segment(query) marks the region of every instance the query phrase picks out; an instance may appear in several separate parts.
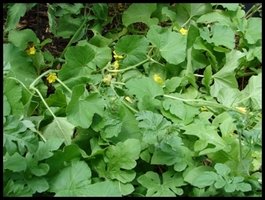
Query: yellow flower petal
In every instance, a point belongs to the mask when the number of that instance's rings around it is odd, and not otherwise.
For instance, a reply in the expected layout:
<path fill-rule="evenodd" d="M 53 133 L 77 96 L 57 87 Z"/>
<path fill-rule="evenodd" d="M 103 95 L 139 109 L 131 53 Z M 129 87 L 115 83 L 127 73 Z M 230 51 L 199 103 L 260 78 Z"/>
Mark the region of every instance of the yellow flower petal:
<path fill-rule="evenodd" d="M 31 47 L 27 50 L 27 54 L 30 55 L 35 55 L 36 51 L 35 47 L 33 46 Z"/>
<path fill-rule="evenodd" d="M 105 75 L 102 81 L 107 85 L 110 85 L 112 77 L 111 74 L 106 74 L 108 75 Z"/>
<path fill-rule="evenodd" d="M 118 55 L 114 50 L 113 52 L 114 56 L 112 56 L 116 59 L 114 60 L 119 60 L 125 58 L 121 55 Z"/>
<path fill-rule="evenodd" d="M 187 29 L 183 28 L 182 28 L 178 31 L 183 35 L 187 35 L 188 31 Z"/>
<path fill-rule="evenodd" d="M 163 84 L 164 82 L 164 81 L 158 74 L 154 74 L 153 76 L 153 80 L 159 84 Z"/>
<path fill-rule="evenodd" d="M 47 81 L 50 83 L 54 83 L 56 81 L 57 77 L 55 73 L 50 73 L 47 78 Z"/>
<path fill-rule="evenodd" d="M 119 67 L 119 61 L 117 59 L 115 62 L 114 60 L 113 66 L 116 71 Z"/>
<path fill-rule="evenodd" d="M 236 107 L 237 110 L 243 114 L 246 114 L 247 110 L 245 107 Z"/>
<path fill-rule="evenodd" d="M 133 103 L 132 99 L 128 96 L 127 97 L 126 95 L 125 100 L 131 103 Z"/>

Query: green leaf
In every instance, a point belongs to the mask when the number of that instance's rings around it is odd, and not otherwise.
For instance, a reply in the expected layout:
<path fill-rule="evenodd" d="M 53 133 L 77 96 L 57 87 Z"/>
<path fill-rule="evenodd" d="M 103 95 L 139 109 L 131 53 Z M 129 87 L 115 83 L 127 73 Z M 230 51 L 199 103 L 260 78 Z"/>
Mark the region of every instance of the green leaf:
<path fill-rule="evenodd" d="M 95 53 L 95 57 L 93 59 L 88 65 L 91 69 L 92 68 L 96 69 L 96 67 L 102 68 L 106 66 L 106 64 L 112 60 L 112 56 L 111 49 L 107 46 L 99 47 L 91 44 L 86 41 L 80 41 L 78 44 L 78 46 L 88 46 L 92 49 L 93 49 Z"/>
<path fill-rule="evenodd" d="M 182 79 L 183 78 L 177 77 L 172 77 L 171 79 L 167 79 L 165 83 L 165 92 L 170 93 L 175 91 L 177 87 L 178 88 L 180 86 Z"/>
<path fill-rule="evenodd" d="M 100 95 L 96 93 L 92 93 L 88 96 L 84 97 L 83 93 L 85 92 L 85 87 L 82 85 L 78 85 L 73 88 L 72 98 L 67 107 L 66 111 L 67 115 L 67 119 L 76 126 L 79 126 L 83 128 L 87 128 L 91 125 L 94 114 L 96 113 L 100 115 L 103 115 L 104 109 L 104 100 Z"/>
<path fill-rule="evenodd" d="M 216 178 L 216 176 L 217 176 L 215 172 L 207 171 L 205 171 L 200 174 L 193 180 L 192 185 L 197 186 L 195 187 L 203 188 L 211 185 L 215 182 Z"/>
<path fill-rule="evenodd" d="M 8 40 L 21 50 L 25 50 L 28 46 L 29 41 L 30 42 L 32 42 L 36 45 L 38 42 L 39 44 L 39 40 L 36 35 L 35 32 L 30 29 L 24 29 L 24 30 L 17 31 L 19 30 L 14 30 L 10 31 L 9 35 L 8 36 Z"/>
<path fill-rule="evenodd" d="M 126 81 L 125 85 L 128 89 L 130 94 L 135 95 L 139 99 L 143 98 L 145 96 L 149 96 L 147 97 L 153 98 L 160 95 L 163 95 L 163 91 L 162 87 L 158 84 L 152 79 L 148 77 L 141 77 L 143 78 L 138 78 L 130 79 L 127 83 Z"/>
<path fill-rule="evenodd" d="M 245 37 L 248 43 L 251 44 L 255 44 L 256 42 L 262 38 L 261 29 L 261 18 L 251 17 L 248 21 L 245 33 Z"/>
<path fill-rule="evenodd" d="M 39 161 L 46 159 L 52 156 L 53 156 L 53 152 L 51 151 L 54 151 L 58 149 L 61 145 L 61 141 L 59 140 L 49 140 L 45 142 L 45 143 L 41 141 L 39 143 L 37 151 L 34 154 L 35 159 Z"/>
<path fill-rule="evenodd" d="M 239 8 L 240 8 L 239 4 L 237 3 L 217 3 L 217 4 L 222 6 L 223 8 L 227 8 L 228 10 L 235 11 Z"/>
<path fill-rule="evenodd" d="M 173 171 L 168 171 L 162 174 L 162 181 L 160 181 L 160 178 L 158 174 L 154 172 L 150 171 L 149 171 L 137 178 L 137 180 L 140 184 L 146 188 L 147 188 L 147 191 L 146 196 L 172 196 L 181 195 L 183 194 L 183 190 L 179 187 L 183 185 L 185 185 L 181 176 L 175 172 Z"/>
<path fill-rule="evenodd" d="M 52 123 L 49 124 L 44 128 L 43 133 L 44 137 L 48 140 L 56 140 L 61 141 L 62 144 L 63 142 L 67 145 L 69 145 L 71 142 L 71 138 L 73 134 L 73 131 L 75 126 L 69 122 L 67 121 L 66 117 L 57 117 L 53 119 Z"/>
<path fill-rule="evenodd" d="M 172 64 L 176 64 L 176 65 L 184 61 L 186 57 L 186 49 L 187 37 L 175 32 L 170 31 L 170 29 L 162 28 L 158 26 L 154 25 L 156 26 L 151 26 L 148 32 L 147 33 L 147 39 L 149 39 L 152 44 L 156 46 L 159 50 L 161 54 L 161 55 L 168 63 Z"/>
<path fill-rule="evenodd" d="M 240 53 L 242 52 L 236 50 L 232 50 L 231 52 L 226 54 L 226 62 L 224 66 L 216 73 L 213 76 L 214 80 L 214 84 L 211 87 L 210 91 L 212 96 L 217 97 L 219 94 L 221 89 L 224 88 L 237 88 L 238 86 L 237 79 L 236 81 L 234 70 L 239 66 L 240 62 L 240 57 L 241 59 L 244 55 L 244 53 Z"/>
<path fill-rule="evenodd" d="M 55 152 L 54 151 L 52 158 L 50 155 L 49 157 L 46 161 L 47 165 L 48 163 L 50 167 L 49 176 L 52 176 L 56 174 L 64 167 L 66 161 L 67 162 L 68 162 L 76 158 L 80 158 L 81 156 L 80 149 L 76 144 L 73 144 L 66 146 L 62 149 L 64 150 L 59 150 Z"/>
<path fill-rule="evenodd" d="M 221 11 L 220 10 L 216 11 L 210 12 L 200 16 L 197 20 L 196 22 L 198 23 L 202 23 L 209 24 L 217 22 L 220 24 L 225 25 L 229 27 L 233 27 L 232 21 L 231 21 L 230 17 L 225 14 L 225 11 Z"/>
<path fill-rule="evenodd" d="M 72 161 L 69 166 L 62 169 L 60 173 L 53 178 L 50 183 L 51 184 L 50 189 L 51 192 L 55 192 L 57 197 L 58 196 L 82 196 L 82 193 L 79 193 L 79 191 L 87 190 L 88 186 L 91 182 L 90 177 L 91 179 L 91 171 L 86 162 L 82 161 Z"/>
<path fill-rule="evenodd" d="M 15 80 L 11 79 L 5 79 L 4 84 L 4 93 L 7 101 L 11 108 L 11 113 L 14 115 L 22 116 L 24 112 L 24 107 L 21 101 L 22 95 L 22 86 L 18 84 Z"/>
<path fill-rule="evenodd" d="M 12 44 L 4 44 L 3 49 L 4 57 L 4 65 L 10 67 L 10 70 L 7 76 L 14 77 L 23 83 L 28 87 L 34 80 L 37 76 L 36 70 L 29 57 L 26 57 L 25 53 L 17 48 Z"/>
<path fill-rule="evenodd" d="M 225 176 L 226 176 L 231 172 L 230 168 L 226 165 L 221 163 L 217 163 L 214 167 L 215 168 L 217 173 L 224 177 Z"/>
<path fill-rule="evenodd" d="M 34 193 L 36 192 L 41 193 L 47 191 L 49 189 L 49 185 L 46 179 L 45 178 L 41 178 L 37 177 L 39 178 L 33 178 L 29 180 L 26 181 L 26 182 L 33 192 Z"/>
<path fill-rule="evenodd" d="M 11 107 L 8 101 L 6 96 L 4 94 L 3 97 L 3 102 L 4 106 L 3 113 L 4 111 L 4 116 L 6 116 L 10 115 L 11 111 Z"/>
<path fill-rule="evenodd" d="M 166 134 L 167 130 L 166 129 L 172 124 L 167 120 L 162 116 L 162 115 L 148 111 L 140 111 L 140 112 L 136 114 L 136 118 L 139 122 L 138 125 L 143 131 L 143 141 L 149 144 L 156 144 L 158 139 L 159 139 L 158 136 L 161 138 Z"/>
<path fill-rule="evenodd" d="M 201 4 L 195 3 L 188 3 L 190 4 L 185 3 L 184 5 L 183 3 L 184 7 L 190 16 L 191 17 L 192 17 L 204 14 L 211 11 L 212 9 L 211 10 L 211 5 L 208 3 L 199 3 Z"/>
<path fill-rule="evenodd" d="M 248 183 L 238 183 L 237 186 L 237 190 L 244 192 L 247 192 L 252 190 L 252 188 L 250 184 Z"/>
<path fill-rule="evenodd" d="M 164 136 L 166 137 L 160 144 L 156 146 L 152 157 L 151 160 L 151 164 L 162 165 L 169 165 L 167 166 L 173 165 L 177 163 L 185 163 L 186 157 L 185 159 L 186 150 L 184 146 L 183 148 L 183 143 L 180 137 L 179 137 L 175 135 L 173 136 Z M 177 154 L 178 156 L 175 155 Z"/>
<path fill-rule="evenodd" d="M 138 22 L 140 22 L 144 23 L 149 26 L 153 25 L 158 23 L 158 19 L 154 18 L 151 18 L 152 13 L 156 10 L 157 5 L 154 3 L 140 3 L 142 4 L 136 3 L 134 3 L 130 5 L 127 10 L 123 12 L 122 19 L 123 24 L 127 27 L 128 26 L 131 24 Z"/>
<path fill-rule="evenodd" d="M 192 185 L 193 185 L 197 178 L 203 173 L 207 172 L 211 172 L 212 170 L 212 168 L 208 166 L 200 166 L 198 167 L 191 167 L 187 169 L 183 175 L 184 181 L 190 183 Z"/>
<path fill-rule="evenodd" d="M 66 62 L 62 67 L 62 68 L 58 74 L 58 77 L 67 85 L 72 87 L 78 83 L 78 80 L 82 77 L 89 77 L 91 71 L 95 70 L 93 67 L 92 69 L 87 65 L 94 59 L 95 55 L 95 54 L 94 50 L 90 47 L 86 45 L 87 46 L 77 46 L 69 47 L 66 52 L 65 54 L 65 58 Z"/>
<path fill-rule="evenodd" d="M 107 180 L 106 181 L 94 183 L 95 184 L 88 185 L 86 190 L 83 190 L 83 197 L 84 196 L 101 197 L 113 197 L 113 196 L 117 197 L 121 197 L 121 189 L 120 186 L 124 185 L 122 183 L 119 187 L 119 184 L 118 182 L 115 182 Z M 75 195 L 79 195 L 82 194 L 82 192 L 79 192 Z"/>
<path fill-rule="evenodd" d="M 210 92 L 210 85 L 212 82 L 212 70 L 210 64 L 209 67 L 208 65 L 204 71 L 204 78 L 202 80 L 203 85 L 205 86 L 208 92 Z"/>
<path fill-rule="evenodd" d="M 188 125 L 184 128 L 185 130 L 184 134 L 191 135 L 193 135 L 199 138 L 200 140 L 207 141 L 208 144 L 212 144 L 216 147 L 211 148 L 207 148 L 199 152 L 199 155 L 204 155 L 212 152 L 216 152 L 222 150 L 223 150 L 226 148 L 226 144 L 224 141 L 218 134 L 215 127 L 210 125 L 204 124 L 202 120 L 196 119 L 195 119 L 193 123 Z"/>
<path fill-rule="evenodd" d="M 134 65 L 142 61 L 147 58 L 146 57 L 147 49 L 149 44 L 148 40 L 143 36 L 137 35 L 126 35 L 119 39 L 119 40 L 115 46 L 115 50 L 118 55 L 124 55 L 124 59 L 121 61 L 121 68 L 125 68 L 129 66 Z"/>
<path fill-rule="evenodd" d="M 5 31 L 9 31 L 16 28 L 16 26 L 19 22 L 20 18 L 24 16 L 27 10 L 29 10 L 37 4 L 35 3 L 14 3 L 13 5 L 8 8 L 7 17 L 7 19 L 5 27 Z"/>
<path fill-rule="evenodd" d="M 261 109 L 261 93 L 262 89 L 261 82 L 262 84 L 261 77 L 261 73 L 256 76 L 254 76 L 250 77 L 249 82 L 248 80 L 248 85 L 242 90 L 243 96 L 244 94 L 244 99 L 241 99 L 241 101 L 244 100 L 249 99 L 254 110 L 255 109 Z"/>
<path fill-rule="evenodd" d="M 136 172 L 131 170 L 132 169 L 136 166 L 136 161 L 139 157 L 140 153 L 140 149 L 141 149 L 139 140 L 135 139 L 127 139 L 126 141 L 117 143 L 114 147 L 113 145 L 109 147 L 106 153 L 107 168 L 107 172 L 111 179 L 116 179 L 122 182 L 122 183 L 126 183 L 132 181 L 135 177 L 136 176 Z"/>
<path fill-rule="evenodd" d="M 14 154 L 10 156 L 7 152 L 7 154 L 5 154 L 4 159 L 4 169 L 8 169 L 14 172 L 16 172 L 25 171 L 27 167 L 27 163 L 25 158 L 20 155 L 19 153 L 15 152 Z"/>
<path fill-rule="evenodd" d="M 228 26 L 220 24 L 214 24 L 211 28 L 211 32 L 208 31 L 208 29 L 202 30 L 200 30 L 200 33 L 203 39 L 206 39 L 208 43 L 213 43 L 217 46 L 224 46 L 230 49 L 233 49 L 235 45 L 234 35 L 235 35 L 232 29 Z"/>

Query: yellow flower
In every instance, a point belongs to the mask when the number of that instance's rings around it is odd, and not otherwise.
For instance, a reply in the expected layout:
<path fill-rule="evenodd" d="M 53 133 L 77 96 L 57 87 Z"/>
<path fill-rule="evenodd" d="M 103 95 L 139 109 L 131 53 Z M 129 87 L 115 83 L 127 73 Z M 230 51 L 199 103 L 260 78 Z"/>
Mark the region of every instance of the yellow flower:
<path fill-rule="evenodd" d="M 111 74 L 106 74 L 108 75 L 105 75 L 102 81 L 107 85 L 110 85 L 112 77 Z"/>
<path fill-rule="evenodd" d="M 158 74 L 154 74 L 153 76 L 153 80 L 159 84 L 163 84 L 164 82 L 164 81 Z"/>
<path fill-rule="evenodd" d="M 246 114 L 247 110 L 245 107 L 235 107 L 237 110 L 243 114 Z"/>
<path fill-rule="evenodd" d="M 131 103 L 133 103 L 132 99 L 128 96 L 127 97 L 126 95 L 125 100 Z"/>
<path fill-rule="evenodd" d="M 57 77 L 55 73 L 50 73 L 47 78 L 47 81 L 50 83 L 54 83 L 56 81 Z"/>
<path fill-rule="evenodd" d="M 117 59 L 115 62 L 114 60 L 113 66 L 116 71 L 119 67 L 119 61 Z"/>
<path fill-rule="evenodd" d="M 121 55 L 118 55 L 114 50 L 113 52 L 115 60 L 119 60 L 125 58 Z"/>
<path fill-rule="evenodd" d="M 187 35 L 188 31 L 187 29 L 183 28 L 182 28 L 178 31 L 183 35 Z"/>
<path fill-rule="evenodd" d="M 207 107 L 205 106 L 203 106 L 200 108 L 201 112 L 206 111 L 208 111 Z"/>
<path fill-rule="evenodd" d="M 27 54 L 30 55 L 35 55 L 36 51 L 36 50 L 34 46 L 33 46 L 28 49 L 27 50 Z"/>

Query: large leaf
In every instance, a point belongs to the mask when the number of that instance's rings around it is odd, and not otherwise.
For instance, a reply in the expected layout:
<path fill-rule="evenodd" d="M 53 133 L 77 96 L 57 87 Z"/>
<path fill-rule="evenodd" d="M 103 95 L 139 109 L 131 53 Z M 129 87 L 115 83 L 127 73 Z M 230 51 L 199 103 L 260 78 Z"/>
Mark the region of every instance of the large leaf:
<path fill-rule="evenodd" d="M 131 170 L 136 166 L 136 161 L 139 157 L 140 153 L 140 149 L 141 149 L 139 140 L 135 139 L 127 139 L 126 141 L 117 143 L 115 146 L 110 146 L 107 151 L 106 154 L 107 168 L 107 172 L 111 179 L 116 179 L 122 182 L 122 183 L 126 183 L 131 181 L 135 178 L 136 174 L 136 172 Z"/>
<path fill-rule="evenodd" d="M 9 72 L 8 76 L 13 77 L 14 77 L 20 81 L 28 87 L 34 80 L 36 77 L 37 79 L 37 74 L 34 66 L 30 58 L 25 56 L 25 53 L 14 46 L 15 45 L 9 44 L 4 44 L 3 48 L 4 50 L 4 67 L 9 70 Z"/>
<path fill-rule="evenodd" d="M 159 50 L 161 54 L 161 55 L 168 63 L 173 64 L 178 64 L 184 61 L 186 57 L 186 49 L 187 37 L 183 36 L 179 33 L 174 32 L 169 29 L 163 28 L 160 27 L 155 25 L 156 26 L 151 26 L 147 34 L 147 37 L 153 45 L 155 45 Z"/>
<path fill-rule="evenodd" d="M 259 40 L 260 40 L 262 36 L 261 31 L 261 18 L 251 18 L 248 20 L 247 27 L 245 33 L 245 37 L 249 44 L 254 44 Z"/>
<path fill-rule="evenodd" d="M 138 124 L 139 128 L 141 128 L 143 132 L 143 141 L 148 144 L 155 144 L 165 136 L 167 129 L 171 124 L 168 120 L 165 119 L 162 115 L 148 111 L 142 111 L 138 113 L 137 112 L 136 118 L 139 122 Z"/>
<path fill-rule="evenodd" d="M 239 66 L 240 62 L 240 57 L 241 59 L 244 55 L 244 53 L 240 53 L 242 52 L 236 50 L 232 50 L 232 51 L 226 54 L 226 62 L 224 66 L 216 73 L 213 76 L 214 80 L 214 84 L 211 87 L 210 91 L 212 96 L 217 97 L 219 94 L 221 89 L 224 88 L 237 88 L 238 86 L 237 79 L 236 81 L 234 70 Z"/>
<path fill-rule="evenodd" d="M 146 196 L 172 196 L 181 195 L 183 194 L 183 190 L 179 187 L 186 184 L 183 182 L 183 178 L 173 171 L 168 171 L 162 174 L 162 181 L 160 181 L 160 178 L 158 174 L 154 172 L 150 171 L 149 171 L 137 178 L 137 180 L 140 184 L 146 188 L 147 188 L 147 191 Z"/>
<path fill-rule="evenodd" d="M 136 64 L 142 61 L 146 58 L 147 49 L 149 44 L 148 40 L 143 36 L 137 35 L 125 35 L 127 36 L 123 36 L 117 43 L 115 47 L 115 50 L 117 54 L 124 54 L 124 58 L 125 57 L 121 62 L 121 67 L 128 67 L 128 66 Z"/>
<path fill-rule="evenodd" d="M 93 116 L 96 113 L 100 115 L 103 115 L 104 107 L 104 100 L 99 94 L 95 93 L 93 93 L 87 96 L 82 95 L 85 91 L 85 87 L 83 85 L 79 85 L 73 88 L 72 98 L 67 107 L 66 114 L 67 112 L 67 119 L 76 126 L 79 126 L 83 128 L 87 128 L 91 125 Z"/>
<path fill-rule="evenodd" d="M 233 30 L 228 26 L 219 24 L 214 24 L 211 28 L 211 32 L 209 32 L 209 30 L 205 28 L 200 30 L 200 33 L 202 38 L 207 40 L 207 42 L 212 43 L 213 43 L 217 46 L 224 46 L 230 49 L 233 49 L 235 45 L 234 34 Z"/>
<path fill-rule="evenodd" d="M 189 135 L 193 135 L 199 138 L 200 139 L 196 141 L 194 145 L 194 149 L 195 151 L 199 151 L 199 155 L 204 155 L 212 152 L 216 152 L 222 150 L 226 150 L 227 147 L 225 142 L 218 134 L 215 127 L 204 123 L 202 120 L 197 119 L 193 121 L 195 122 L 193 123 L 188 125 L 184 128 L 185 130 L 184 134 Z M 207 148 L 208 144 L 211 144 L 215 146 L 211 148 Z"/>
<path fill-rule="evenodd" d="M 200 166 L 191 169 L 184 174 L 184 180 L 192 185 L 201 188 L 205 188 L 203 187 L 209 186 L 213 184 L 217 178 L 217 174 L 210 170 L 213 170 L 209 167 L 204 166 Z"/>
<path fill-rule="evenodd" d="M 73 134 L 73 131 L 75 126 L 69 122 L 67 121 L 66 117 L 57 117 L 53 119 L 52 123 L 49 124 L 44 128 L 43 133 L 44 137 L 48 140 L 57 140 L 63 142 L 67 145 L 69 145 L 71 142 L 71 138 Z"/>
<path fill-rule="evenodd" d="M 13 115 L 17 115 L 22 116 L 24 111 L 24 107 L 21 101 L 22 95 L 22 86 L 18 84 L 15 80 L 11 79 L 5 79 L 4 84 L 4 92 L 6 99 L 9 104 L 11 108 L 11 112 Z"/>
<path fill-rule="evenodd" d="M 90 62 L 94 59 L 95 55 L 95 53 L 93 49 L 87 45 L 85 46 L 79 46 L 69 47 L 66 52 L 65 55 L 66 62 L 62 67 L 62 68 L 58 74 L 58 76 L 65 84 L 69 84 L 71 85 L 67 85 L 72 87 L 77 84 L 81 77 L 89 77 L 90 73 L 95 69 L 88 67 L 89 62 Z"/>
<path fill-rule="evenodd" d="M 244 99 L 241 99 L 241 101 L 244 100 L 250 100 L 251 104 L 254 110 L 255 109 L 261 109 L 262 105 L 261 107 L 262 100 L 261 102 L 262 87 L 261 82 L 262 84 L 261 73 L 256 76 L 252 76 L 249 80 L 248 85 L 246 86 L 242 92 L 243 96 L 244 94 Z"/>
<path fill-rule="evenodd" d="M 39 40 L 36 35 L 35 32 L 30 29 L 23 29 L 25 30 L 17 31 L 19 30 L 14 30 L 10 31 L 9 35 L 8 36 L 8 40 L 21 50 L 25 50 L 28 46 L 29 41 L 30 42 L 32 42 L 36 45 L 39 41 Z"/>
<path fill-rule="evenodd" d="M 128 26 L 131 24 L 138 22 L 140 22 L 144 23 L 149 26 L 153 25 L 158 23 L 158 19 L 154 18 L 151 18 L 152 13 L 156 10 L 157 5 L 154 3 L 140 3 L 142 4 L 136 3 L 134 3 L 130 5 L 127 10 L 123 12 L 122 19 L 123 24 L 127 27 Z"/>
<path fill-rule="evenodd" d="M 14 154 L 10 156 L 7 152 L 7 155 L 6 153 L 3 159 L 4 160 L 3 165 L 4 163 L 4 169 L 8 169 L 14 171 L 12 172 L 16 172 L 25 171 L 27 166 L 26 159 L 22 156 L 16 152 L 15 154 L 14 152 Z"/>
<path fill-rule="evenodd" d="M 70 165 L 67 167 L 61 170 L 61 172 L 51 180 L 51 184 L 50 191 L 56 193 L 56 196 L 84 196 L 79 192 L 82 191 L 87 190 L 88 185 L 91 183 L 91 171 L 86 162 L 82 161 L 72 161 Z"/>
<path fill-rule="evenodd" d="M 127 82 L 125 84 L 128 89 L 130 94 L 135 95 L 139 99 L 143 98 L 145 96 L 149 96 L 147 97 L 153 98 L 160 95 L 163 95 L 163 90 L 161 86 L 156 83 L 153 79 L 147 77 L 143 77 L 141 78 L 137 78 L 131 79 Z"/>
<path fill-rule="evenodd" d="M 15 28 L 19 21 L 21 17 L 23 17 L 25 15 L 26 11 L 30 9 L 36 5 L 36 3 L 14 3 L 13 5 L 8 8 L 7 18 L 5 31 L 9 31 Z"/>

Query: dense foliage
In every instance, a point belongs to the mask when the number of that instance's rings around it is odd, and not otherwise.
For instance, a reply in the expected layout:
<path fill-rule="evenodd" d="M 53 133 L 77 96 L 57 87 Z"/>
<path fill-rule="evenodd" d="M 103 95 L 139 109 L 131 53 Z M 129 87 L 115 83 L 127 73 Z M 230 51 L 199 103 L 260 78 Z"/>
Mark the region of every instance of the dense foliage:
<path fill-rule="evenodd" d="M 261 196 L 261 45 L 261 18 L 252 16 L 262 10 L 260 4 L 255 5 L 248 12 L 244 11 L 243 5 L 236 3 L 214 3 L 180 4 L 146 3 L 116 4 L 96 3 L 92 4 L 80 3 L 52 3 L 46 4 L 26 3 L 9 3 L 3 5 L 6 12 L 4 28 L 3 61 L 4 59 L 3 124 L 4 128 L 3 155 L 4 196 L 257 196 Z M 48 21 L 42 32 L 31 28 L 26 16 L 35 12 L 43 15 L 43 22 Z"/>

